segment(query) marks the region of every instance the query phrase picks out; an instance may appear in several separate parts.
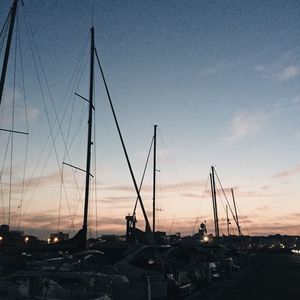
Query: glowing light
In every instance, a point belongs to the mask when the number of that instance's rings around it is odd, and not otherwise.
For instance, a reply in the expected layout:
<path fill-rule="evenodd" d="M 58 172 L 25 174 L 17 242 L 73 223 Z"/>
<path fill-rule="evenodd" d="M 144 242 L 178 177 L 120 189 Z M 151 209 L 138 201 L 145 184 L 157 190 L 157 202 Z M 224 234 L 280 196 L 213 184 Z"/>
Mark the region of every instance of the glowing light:
<path fill-rule="evenodd" d="M 0 235 L 0 241 L 4 240 L 3 239 L 2 235 L 1 237 Z"/>
<path fill-rule="evenodd" d="M 54 239 L 54 243 L 58 242 L 59 241 L 58 237 L 55 237 Z"/>
<path fill-rule="evenodd" d="M 29 241 L 29 237 L 27 237 L 29 236 L 25 237 L 25 242 L 27 243 Z"/>
<path fill-rule="evenodd" d="M 203 240 L 206 242 L 210 241 L 209 240 L 209 237 L 208 236 L 204 236 Z"/>
<path fill-rule="evenodd" d="M 48 244 L 52 241 L 51 240 L 49 237 L 47 240 Z"/>

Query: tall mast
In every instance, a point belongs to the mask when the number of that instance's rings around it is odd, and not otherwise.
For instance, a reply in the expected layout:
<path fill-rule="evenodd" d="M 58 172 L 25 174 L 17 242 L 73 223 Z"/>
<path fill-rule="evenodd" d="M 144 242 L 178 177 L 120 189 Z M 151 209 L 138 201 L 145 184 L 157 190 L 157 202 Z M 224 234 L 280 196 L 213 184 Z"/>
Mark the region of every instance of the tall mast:
<path fill-rule="evenodd" d="M 134 186 L 139 202 L 140 203 L 144 218 L 146 224 L 145 229 L 146 232 L 152 232 L 150 224 L 147 215 L 141 196 L 139 190 L 133 171 L 129 158 L 125 145 L 121 132 L 116 115 L 111 98 L 106 81 L 103 70 L 101 66 L 100 60 L 96 49 L 95 50 L 96 58 L 98 62 L 98 64 L 102 77 L 103 81 L 109 101 L 112 112 L 119 136 L 122 146 L 124 153 L 129 169 Z"/>
<path fill-rule="evenodd" d="M 156 137 L 157 125 L 154 125 L 154 135 L 153 139 L 154 142 L 153 147 L 154 145 L 153 152 L 153 225 L 152 229 L 154 233 L 155 231 L 155 222 L 156 214 L 155 216 L 156 208 Z"/>
<path fill-rule="evenodd" d="M 10 22 L 7 40 L 2 69 L 0 83 L 0 107 L 1 105 L 3 92 L 6 75 L 6 72 L 9 58 L 11 43 L 14 26 L 16 13 L 17 10 L 18 0 L 14 0 L 13 4 L 10 11 L 11 16 L 10 18 Z"/>
<path fill-rule="evenodd" d="M 239 236 L 243 236 L 242 235 L 239 223 L 237 211 L 235 200 L 233 189 L 231 187 L 231 191 L 234 205 L 235 213 L 236 222 L 238 229 Z"/>
<path fill-rule="evenodd" d="M 213 210 L 214 224 L 215 232 L 215 236 L 217 236 L 216 220 L 215 209 L 215 204 L 214 197 L 213 186 L 212 175 L 210 172 L 210 176 L 211 192 L 212 198 Z"/>
<path fill-rule="evenodd" d="M 228 214 L 228 205 L 226 205 L 226 210 L 227 224 L 227 235 L 229 236 L 230 235 L 229 226 L 230 224 Z"/>
<path fill-rule="evenodd" d="M 216 237 L 219 237 L 219 227 L 218 214 L 217 207 L 216 194 L 215 181 L 215 177 L 214 172 L 215 174 L 214 168 L 212 165 L 211 170 L 211 179 L 212 197 L 214 213 L 215 229 L 215 233 Z"/>
<path fill-rule="evenodd" d="M 93 110 L 94 104 L 93 106 L 94 78 L 94 52 L 95 48 L 94 41 L 94 27 L 91 27 L 90 31 L 91 33 L 91 37 L 90 60 L 90 75 L 89 98 L 89 104 L 88 127 L 88 131 L 87 150 L 86 173 L 85 195 L 84 208 L 84 212 L 83 229 L 85 233 L 86 236 L 87 232 L 87 225 L 89 197 L 90 174 L 91 158 L 92 135 Z"/>

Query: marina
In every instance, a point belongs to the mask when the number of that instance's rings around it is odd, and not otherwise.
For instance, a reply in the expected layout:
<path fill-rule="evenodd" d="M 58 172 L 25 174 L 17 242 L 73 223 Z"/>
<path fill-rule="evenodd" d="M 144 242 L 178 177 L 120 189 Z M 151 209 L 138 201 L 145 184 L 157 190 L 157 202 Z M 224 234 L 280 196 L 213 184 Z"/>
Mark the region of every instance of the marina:
<path fill-rule="evenodd" d="M 81 299 L 92 300 L 259 299 L 299 299 L 300 293 L 297 284 L 300 278 L 300 231 L 296 182 L 299 175 L 299 164 L 289 169 L 278 159 L 283 154 L 263 142 L 251 142 L 257 132 L 292 106 L 298 111 L 299 96 L 289 97 L 289 104 L 272 104 L 271 112 L 258 112 L 248 115 L 248 100 L 243 112 L 236 110 L 237 103 L 227 111 L 228 104 L 221 106 L 197 99 L 203 91 L 211 102 L 228 93 L 226 101 L 239 90 L 224 88 L 220 95 L 214 99 L 218 83 L 210 84 L 209 76 L 220 76 L 236 67 L 223 65 L 203 71 L 201 65 L 208 57 L 193 56 L 197 64 L 182 60 L 185 77 L 197 66 L 197 80 L 206 82 L 210 87 L 194 85 L 199 94 L 192 102 L 194 90 L 188 93 L 188 84 L 193 84 L 193 76 L 186 80 L 163 60 L 179 61 L 177 50 L 188 46 L 184 43 L 170 48 L 171 43 L 177 42 L 176 33 L 187 39 L 188 32 L 182 31 L 182 24 L 188 27 L 198 23 L 198 14 L 209 18 L 212 26 L 222 19 L 227 31 L 227 8 L 233 13 L 237 8 L 248 16 L 244 18 L 235 15 L 236 21 L 261 18 L 245 8 L 246 3 L 193 3 L 189 5 L 174 0 L 174 5 L 154 3 L 89 3 L 91 10 L 86 14 L 83 1 L 61 3 L 13 0 L 5 13 L 1 10 L 0 58 L 2 63 L 0 86 L 0 160 L 2 164 L 0 176 L 1 217 L 0 222 L 0 299 Z M 270 75 L 273 65 L 266 67 L 255 58 L 256 86 L 266 79 L 278 90 L 290 80 L 298 80 L 299 67 L 288 64 L 279 75 Z M 169 45 L 162 43 L 155 57 L 160 60 L 166 50 L 169 54 L 151 70 L 151 44 L 144 48 L 144 43 L 149 39 L 156 43 L 156 35 L 145 35 L 143 30 L 153 30 L 157 25 L 152 18 L 157 18 L 162 22 L 157 33 L 172 28 L 175 35 Z M 224 116 L 232 114 L 231 109 L 235 110 L 231 125 L 227 126 L 227 135 L 217 138 L 214 126 L 220 121 L 218 132 L 225 128 Z M 168 17 L 173 26 L 169 27 L 162 9 L 165 5 L 177 14 Z M 123 58 L 123 53 L 134 53 L 143 50 L 144 59 Z M 162 133 L 164 126 L 176 147 L 168 148 Z M 181 171 L 175 171 L 176 162 L 170 162 L 171 153 L 178 154 Z M 300 7 L 293 0 L 279 9 L 294 13 L 292 6 Z M 213 122 L 202 127 L 195 109 L 208 122 L 214 115 Z M 268 10 L 257 2 L 252 5 L 268 15 Z M 200 129 L 212 131 L 199 140 Z M 175 27 L 175 16 L 181 16 L 183 23 Z M 148 70 L 153 72 L 148 83 L 143 82 Z M 151 122 L 151 134 L 144 130 L 146 122 Z M 169 163 L 171 175 L 167 175 L 165 160 Z M 149 96 L 148 85 L 158 94 Z M 240 40 L 229 33 L 232 44 Z M 283 62 L 296 56 L 288 52 Z M 168 76 L 160 76 L 158 71 L 170 71 Z M 131 35 L 137 34 L 136 44 L 132 44 Z M 172 77 L 174 81 L 171 88 L 165 89 Z M 286 164 L 292 157 L 290 153 L 284 159 Z M 220 162 L 206 164 L 208 158 Z M 242 141 L 247 136 L 250 140 L 243 146 Z M 131 31 L 122 30 L 131 23 Z M 214 11 L 221 12 L 214 20 Z M 295 143 L 295 136 L 286 144 Z M 197 124 L 195 132 L 190 122 Z M 137 47 L 140 38 L 143 46 Z M 204 160 L 208 171 L 202 167 Z M 124 16 L 129 23 L 122 23 Z M 247 86 L 243 93 L 250 93 Z M 76 18 L 82 12 L 83 19 Z M 275 168 L 275 160 L 281 168 Z M 176 181 L 182 175 L 185 180 Z M 191 46 L 190 54 L 196 49 Z M 250 29 L 246 26 L 243 33 Z"/>

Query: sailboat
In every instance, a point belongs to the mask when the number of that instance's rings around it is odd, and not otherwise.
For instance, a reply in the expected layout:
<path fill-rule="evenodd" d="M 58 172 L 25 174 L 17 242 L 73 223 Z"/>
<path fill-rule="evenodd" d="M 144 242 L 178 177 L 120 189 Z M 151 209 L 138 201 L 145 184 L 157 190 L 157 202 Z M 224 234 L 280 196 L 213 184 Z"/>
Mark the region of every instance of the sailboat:
<path fill-rule="evenodd" d="M 91 158 L 92 136 L 93 121 L 94 97 L 93 91 L 94 89 L 94 66 L 95 54 L 94 31 L 94 26 L 90 30 L 91 37 L 90 42 L 90 62 L 89 95 L 88 103 L 89 103 L 87 144 L 87 148 L 85 185 L 84 210 L 83 221 L 82 228 L 77 232 L 73 238 L 63 241 L 59 241 L 53 244 L 37 243 L 31 246 L 27 244 L 28 240 L 28 236 L 25 237 L 24 241 L 20 240 L 20 236 L 17 236 L 18 243 L 16 245 L 16 238 L 14 241 L 8 225 L 2 224 L 0 232 L 0 249 L 5 252 L 11 253 L 16 251 L 18 252 L 26 250 L 28 252 L 33 251 L 58 251 L 62 250 L 75 251 L 86 249 L 87 232 L 88 222 L 88 210 L 89 200 L 90 180 Z M 7 39 L 2 68 L 0 84 L 0 106 L 2 99 L 6 76 L 12 40 L 13 33 L 19 1 L 18 0 L 14 0 L 7 19 L 9 21 Z M 8 131 L 12 134 L 17 133 L 21 133 L 23 132 L 5 129 L 0 129 L 3 131 Z"/>
<path fill-rule="evenodd" d="M 0 237 L 0 248 L 7 252 L 16 251 L 18 252 L 26 250 L 27 252 L 44 251 L 62 251 L 60 250 L 77 251 L 86 249 L 87 245 L 88 214 L 89 204 L 89 198 L 91 170 L 91 151 L 93 143 L 92 140 L 93 120 L 94 100 L 94 71 L 95 59 L 97 61 L 102 77 L 112 112 L 123 149 L 137 196 L 138 201 L 141 207 L 145 222 L 145 226 L 146 240 L 152 240 L 152 231 L 135 178 L 128 155 L 115 112 L 110 95 L 98 54 L 95 46 L 94 35 L 94 27 L 92 26 L 90 30 L 90 59 L 89 82 L 89 97 L 88 99 L 77 94 L 77 95 L 85 100 L 89 103 L 88 114 L 87 153 L 86 153 L 85 184 L 85 190 L 83 216 L 82 227 L 75 235 L 74 237 L 70 239 L 49 244 L 40 242 L 33 245 L 29 245 L 27 236 L 23 236 L 24 240 L 19 243 L 18 247 L 9 245 L 8 238 L 10 231 L 6 224 L 3 227 L 3 233 Z M 15 20 L 19 0 L 14 0 L 9 15 L 9 28 L 1 76 L 0 89 L 0 98 L 1 100 L 5 81 L 9 55 Z M 13 133 L 21 133 L 11 130 L 7 130 Z M 71 167 L 82 170 L 81 169 L 71 165 Z"/>
<path fill-rule="evenodd" d="M 28 240 L 27 235 L 24 240 L 25 241 L 20 240 L 20 236 L 17 236 L 18 243 L 16 245 L 16 238 L 13 238 L 8 225 L 3 224 L 1 227 L 0 236 L 0 249 L 4 252 L 10 253 L 15 252 L 21 252 L 25 250 L 28 252 L 43 251 L 59 251 L 63 250 L 74 251 L 78 251 L 86 249 L 87 232 L 88 222 L 88 209 L 89 201 L 91 158 L 92 136 L 93 121 L 94 97 L 93 93 L 94 87 L 94 61 L 95 55 L 94 32 L 94 26 L 90 30 L 91 35 L 90 54 L 90 73 L 89 96 L 88 102 L 89 104 L 88 123 L 87 146 L 86 168 L 85 173 L 86 173 L 85 186 L 84 209 L 83 221 L 82 228 L 77 232 L 73 238 L 63 241 L 59 241 L 53 244 L 37 243 L 31 246 L 27 244 Z M 0 85 L 0 105 L 2 98 L 6 75 L 6 72 L 8 64 L 11 43 L 18 4 L 18 0 L 14 0 L 9 15 L 9 19 L 10 21 L 4 58 L 2 69 Z M 12 130 L 0 129 L 14 133 L 21 133 Z"/>

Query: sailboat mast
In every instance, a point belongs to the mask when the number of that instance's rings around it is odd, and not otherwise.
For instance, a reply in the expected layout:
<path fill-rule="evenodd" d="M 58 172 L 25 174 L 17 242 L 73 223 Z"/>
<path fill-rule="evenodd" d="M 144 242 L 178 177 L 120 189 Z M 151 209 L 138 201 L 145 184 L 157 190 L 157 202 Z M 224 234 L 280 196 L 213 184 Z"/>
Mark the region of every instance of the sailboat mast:
<path fill-rule="evenodd" d="M 230 221 L 229 223 L 228 210 L 228 205 L 226 205 L 226 210 L 227 224 L 227 234 L 229 237 L 230 234 L 229 227 Z"/>
<path fill-rule="evenodd" d="M 242 235 L 239 223 L 237 211 L 235 199 L 233 190 L 231 187 L 231 191 L 234 205 L 235 212 L 236 222 L 238 229 L 239 236 L 240 236 Z"/>
<path fill-rule="evenodd" d="M 154 233 L 155 231 L 156 211 L 156 137 L 157 125 L 154 125 L 154 135 L 153 140 L 154 142 L 153 147 L 154 145 L 153 152 L 153 225 L 152 229 Z"/>
<path fill-rule="evenodd" d="M 86 172 L 85 194 L 84 209 L 84 213 L 83 228 L 85 232 L 85 236 L 87 232 L 87 225 L 89 197 L 90 174 L 91 158 L 92 135 L 93 109 L 93 105 L 94 99 L 93 101 L 94 91 L 94 52 L 95 48 L 94 41 L 94 27 L 91 27 L 90 31 L 91 33 L 91 37 L 90 60 L 90 74 L 89 97 L 89 104 L 88 127 L 88 132 L 87 149 Z"/>
<path fill-rule="evenodd" d="M 129 158 L 125 145 L 121 132 L 116 115 L 113 105 L 106 81 L 103 70 L 101 66 L 100 60 L 96 49 L 95 50 L 96 58 L 98 62 L 98 64 L 102 77 L 103 81 L 109 101 L 110 105 L 113 115 L 117 129 L 122 146 L 124 153 L 129 169 L 134 186 L 139 202 L 140 203 L 144 218 L 146 224 L 145 229 L 146 232 L 152 232 L 145 208 L 142 200 L 136 180 L 133 171 Z"/>
<path fill-rule="evenodd" d="M 213 190 L 213 186 L 212 175 L 210 172 L 209 176 L 210 175 L 211 192 L 212 197 L 213 211 L 214 223 L 215 233 L 215 237 L 217 234 L 216 221 L 215 208 L 214 195 Z"/>
<path fill-rule="evenodd" d="M 212 197 L 214 213 L 215 229 L 215 233 L 216 237 L 219 237 L 219 225 L 218 216 L 217 205 L 216 196 L 215 179 L 215 171 L 213 165 L 211 168 L 211 179 Z"/>
<path fill-rule="evenodd" d="M 1 75 L 0 84 L 0 107 L 1 105 L 3 92 L 6 75 L 6 73 L 9 57 L 11 45 L 12 36 L 14 27 L 16 12 L 17 10 L 18 0 L 14 0 L 10 13 L 11 14 L 10 21 L 9 29 L 8 34 L 6 46 L 3 63 Z"/>

